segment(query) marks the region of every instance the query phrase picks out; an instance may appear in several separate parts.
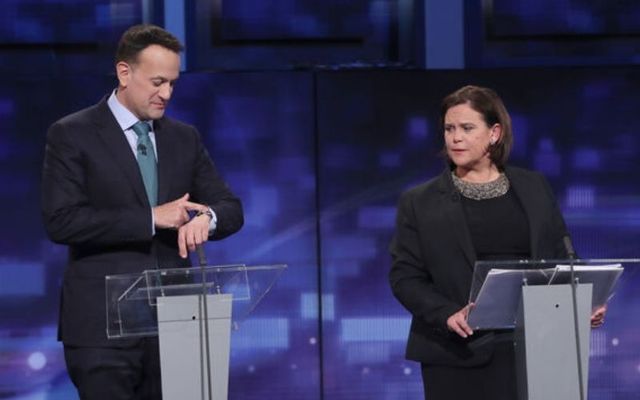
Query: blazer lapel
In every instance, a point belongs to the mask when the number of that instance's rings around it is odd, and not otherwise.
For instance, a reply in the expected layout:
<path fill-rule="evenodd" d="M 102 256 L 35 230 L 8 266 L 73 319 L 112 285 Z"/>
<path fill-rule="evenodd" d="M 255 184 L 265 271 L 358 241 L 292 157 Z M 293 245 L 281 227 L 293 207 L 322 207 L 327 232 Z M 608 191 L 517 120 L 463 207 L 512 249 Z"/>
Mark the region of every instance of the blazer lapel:
<path fill-rule="evenodd" d="M 540 238 L 539 234 L 541 231 L 540 224 L 544 216 L 540 214 L 543 211 L 536 205 L 536 200 L 539 196 L 532 188 L 531 182 L 523 182 L 521 175 L 507 168 L 505 172 L 514 191 L 523 208 L 528 220 L 529 227 L 531 258 L 537 258 L 538 249 Z"/>
<path fill-rule="evenodd" d="M 109 109 L 105 98 L 102 102 L 98 104 L 97 113 L 95 120 L 97 133 L 101 138 L 104 143 L 104 147 L 113 157 L 118 168 L 120 168 L 131 183 L 133 189 L 142 204 L 149 204 L 139 168 L 130 146 L 124 134 L 113 115 Z"/>
<path fill-rule="evenodd" d="M 469 268 L 473 270 L 475 264 L 476 258 L 475 252 L 462 206 L 461 196 L 455 188 L 449 175 L 451 171 L 447 170 L 440 177 L 438 184 L 438 188 L 441 196 L 442 211 L 449 221 L 461 250 L 468 261 Z"/>

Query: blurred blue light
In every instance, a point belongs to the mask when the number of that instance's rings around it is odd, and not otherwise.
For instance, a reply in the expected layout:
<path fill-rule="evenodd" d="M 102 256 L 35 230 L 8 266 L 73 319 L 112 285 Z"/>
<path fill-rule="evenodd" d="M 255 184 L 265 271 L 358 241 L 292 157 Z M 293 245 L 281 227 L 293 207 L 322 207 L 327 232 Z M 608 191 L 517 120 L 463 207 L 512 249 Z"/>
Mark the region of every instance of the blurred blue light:
<path fill-rule="evenodd" d="M 429 135 L 428 126 L 428 122 L 426 118 L 422 116 L 414 116 L 408 119 L 407 127 L 407 131 L 408 135 L 411 140 L 421 140 L 426 139 Z"/>
<path fill-rule="evenodd" d="M 595 171 L 601 168 L 601 151 L 591 148 L 579 148 L 574 151 L 572 157 L 572 161 L 573 167 L 577 170 Z"/>
<path fill-rule="evenodd" d="M 318 318 L 319 311 L 318 302 L 318 297 L 317 293 L 303 293 L 301 296 L 301 317 L 304 319 L 309 319 L 314 320 Z M 332 321 L 335 317 L 334 295 L 330 294 L 326 294 L 322 296 L 322 316 L 324 321 Z"/>
<path fill-rule="evenodd" d="M 395 207 L 387 206 L 389 207 L 377 206 L 372 206 L 368 207 L 363 207 L 358 210 L 358 227 L 366 229 L 392 229 L 394 226 L 396 211 Z"/>
<path fill-rule="evenodd" d="M 555 148 L 555 146 L 552 140 L 544 137 L 538 144 L 538 149 L 535 155 L 534 164 L 534 169 L 548 176 L 557 176 L 561 174 L 561 158 Z"/>
<path fill-rule="evenodd" d="M 325 256 L 330 259 L 351 258 L 361 259 L 375 256 L 377 253 L 377 243 L 374 236 L 371 234 L 352 234 L 350 235 L 337 235 L 332 238 L 331 241 L 333 245 L 325 247 Z"/>
<path fill-rule="evenodd" d="M 0 280 L 0 296 L 43 296 L 45 293 L 45 278 L 44 265 L 39 263 L 35 263 L 15 261 L 0 260 L 0 269 L 2 276 Z"/>
<path fill-rule="evenodd" d="M 572 186 L 567 189 L 565 203 L 567 207 L 572 208 L 594 208 L 595 204 L 595 188 L 591 186 Z"/>
<path fill-rule="evenodd" d="M 389 361 L 391 352 L 390 345 L 384 342 L 374 342 L 372 343 L 353 343 L 346 346 L 346 354 L 347 364 L 380 363 L 385 363 Z"/>
<path fill-rule="evenodd" d="M 397 152 L 382 152 L 379 157 L 379 163 L 381 167 L 391 168 L 398 167 L 402 167 L 402 159 L 401 155 Z"/>
<path fill-rule="evenodd" d="M 289 335 L 289 323 L 288 319 L 282 318 L 257 318 L 250 319 L 242 323 L 238 331 L 233 332 L 232 339 L 232 349 L 237 350 L 281 349 L 286 349 L 290 346 Z"/>
<path fill-rule="evenodd" d="M 31 354 L 30 354 L 27 360 L 27 362 L 30 368 L 34 370 L 40 370 L 45 367 L 47 363 L 47 359 L 45 355 L 41 352 L 35 352 Z"/>
<path fill-rule="evenodd" d="M 342 342 L 361 342 L 392 341 L 405 341 L 409 332 L 410 322 L 410 318 L 346 318 L 341 320 L 341 329 L 340 338 Z"/>

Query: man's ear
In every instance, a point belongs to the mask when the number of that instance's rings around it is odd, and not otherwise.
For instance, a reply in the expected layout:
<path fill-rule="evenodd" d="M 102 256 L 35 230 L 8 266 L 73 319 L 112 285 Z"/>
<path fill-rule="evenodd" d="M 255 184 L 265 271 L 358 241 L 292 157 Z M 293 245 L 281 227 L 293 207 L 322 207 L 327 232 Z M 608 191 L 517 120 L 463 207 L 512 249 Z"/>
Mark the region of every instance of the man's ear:
<path fill-rule="evenodd" d="M 131 75 L 132 71 L 130 64 L 123 61 L 121 61 L 116 64 L 116 72 L 120 87 L 125 88 L 127 87 L 131 79 Z"/>

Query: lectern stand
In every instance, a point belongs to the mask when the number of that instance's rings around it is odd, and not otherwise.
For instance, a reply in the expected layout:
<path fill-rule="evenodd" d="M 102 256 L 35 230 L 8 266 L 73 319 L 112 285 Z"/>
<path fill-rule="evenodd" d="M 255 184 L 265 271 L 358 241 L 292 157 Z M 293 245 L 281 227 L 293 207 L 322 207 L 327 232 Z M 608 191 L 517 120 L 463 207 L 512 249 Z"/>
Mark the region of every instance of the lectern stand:
<path fill-rule="evenodd" d="M 625 265 L 639 260 L 523 260 L 518 261 L 476 262 L 470 297 L 475 306 L 469 314 L 468 323 L 475 330 L 500 329 L 514 329 L 514 340 L 519 400 L 547 400 L 551 399 L 578 400 L 587 398 L 588 366 L 590 334 L 590 316 L 594 310 L 606 304 Z M 573 275 L 575 285 L 570 284 Z"/>
<path fill-rule="evenodd" d="M 246 318 L 271 288 L 286 267 L 285 265 L 250 266 L 238 265 L 146 270 L 140 274 L 111 275 L 106 277 L 107 334 L 108 338 L 122 338 L 159 336 L 163 400 L 227 400 L 229 371 L 230 337 L 232 326 Z"/>
<path fill-rule="evenodd" d="M 579 336 L 576 336 L 572 300 L 571 285 L 543 286 L 526 286 L 522 288 L 522 297 L 516 318 L 515 341 L 516 366 L 519 391 L 519 398 L 523 400 L 546 399 L 573 399 L 580 400 L 579 373 L 583 376 L 582 382 L 585 399 L 587 394 L 591 304 L 592 300 L 592 284 L 579 284 L 577 288 L 577 301 L 579 328 Z M 580 346 L 581 372 L 578 368 L 578 343 Z"/>

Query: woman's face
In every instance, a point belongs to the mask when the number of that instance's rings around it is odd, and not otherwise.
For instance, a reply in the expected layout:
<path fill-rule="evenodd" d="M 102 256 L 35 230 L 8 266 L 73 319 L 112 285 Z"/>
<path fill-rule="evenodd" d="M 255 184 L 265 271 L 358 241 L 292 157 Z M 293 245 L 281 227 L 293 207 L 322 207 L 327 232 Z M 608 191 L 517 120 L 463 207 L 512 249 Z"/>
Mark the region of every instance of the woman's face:
<path fill-rule="evenodd" d="M 476 111 L 467 103 L 451 107 L 447 110 L 444 120 L 444 131 L 446 151 L 451 161 L 455 164 L 457 168 L 469 171 L 482 171 L 491 167 L 492 163 L 489 157 L 488 151 L 490 144 L 497 142 L 499 138 L 501 129 L 499 124 L 489 127 L 480 113 Z"/>

